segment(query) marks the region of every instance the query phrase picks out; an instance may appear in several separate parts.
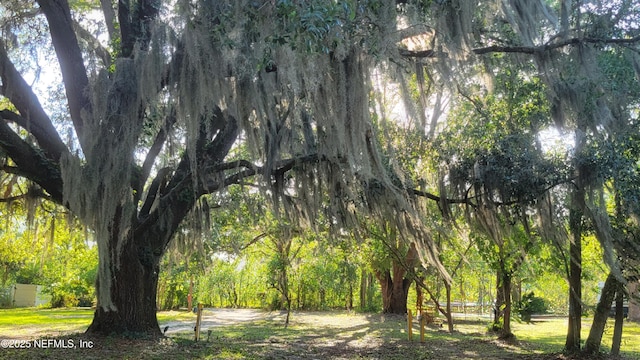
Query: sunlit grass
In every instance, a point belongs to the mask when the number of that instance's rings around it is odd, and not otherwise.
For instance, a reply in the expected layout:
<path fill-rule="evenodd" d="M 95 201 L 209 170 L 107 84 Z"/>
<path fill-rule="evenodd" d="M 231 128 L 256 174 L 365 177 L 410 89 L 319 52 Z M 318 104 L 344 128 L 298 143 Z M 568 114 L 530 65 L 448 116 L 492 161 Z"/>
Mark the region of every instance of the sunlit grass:
<path fill-rule="evenodd" d="M 632 356 L 637 359 L 640 359 L 640 323 L 625 321 L 623 330 L 621 348 L 621 353 L 628 356 Z M 609 351 L 612 343 L 614 321 L 613 319 L 609 319 L 605 328 L 605 332 L 603 336 L 603 347 L 605 351 Z M 583 338 L 587 338 L 591 323 L 590 321 L 585 324 L 583 321 Z"/>
<path fill-rule="evenodd" d="M 63 334 L 63 333 L 82 332 L 88 327 L 92 320 L 93 316 L 93 310 L 84 308 L 58 309 L 18 308 L 16 309 L 0 309 L 0 338 L 33 338 Z"/>
<path fill-rule="evenodd" d="M 529 324 L 523 323 L 515 323 L 513 326 L 513 331 L 519 340 L 528 342 L 546 352 L 562 352 L 565 343 L 568 324 L 566 318 L 541 318 Z M 640 323 L 625 321 L 624 326 L 621 350 L 622 354 L 635 359 L 640 359 Z M 602 340 L 602 350 L 607 353 L 611 346 L 613 331 L 613 319 L 609 319 Z M 587 339 L 592 321 L 592 318 L 583 318 L 581 337 L 583 341 Z"/>
<path fill-rule="evenodd" d="M 187 311 L 180 311 L 172 310 L 170 311 L 161 311 L 157 312 L 157 318 L 159 322 L 180 321 L 186 320 L 187 321 L 195 321 L 196 315 L 191 312 Z"/>
<path fill-rule="evenodd" d="M 530 342 L 539 347 L 546 352 L 561 352 L 563 349 L 566 337 L 567 325 L 567 320 L 559 318 L 546 318 L 542 320 L 535 320 L 531 323 L 520 323 L 516 322 L 512 325 L 513 331 L 518 340 Z"/>
<path fill-rule="evenodd" d="M 63 308 L 53 309 L 31 308 L 15 308 L 11 309 L 0 309 L 0 328 L 4 326 L 34 325 L 41 324 L 49 324 L 53 322 L 61 322 L 69 324 L 84 324 L 89 325 L 94 315 L 94 309 L 86 308 Z M 195 318 L 195 315 L 187 311 L 161 311 L 156 314 L 159 321 L 170 321 L 191 320 Z"/>
<path fill-rule="evenodd" d="M 0 327 L 9 326 L 48 324 L 55 322 L 63 322 L 69 324 L 89 324 L 93 316 L 93 310 L 81 308 L 61 309 L 18 308 L 14 309 L 0 309 Z"/>
<path fill-rule="evenodd" d="M 95 310 L 90 308 L 61 308 L 53 309 L 31 308 L 14 308 L 12 309 L 0 309 L 0 338 L 34 338 L 48 336 L 55 336 L 67 333 L 81 333 L 85 331 L 91 323 Z M 162 311 L 157 314 L 158 320 L 161 322 L 189 320 L 195 319 L 195 315 L 187 311 Z"/>

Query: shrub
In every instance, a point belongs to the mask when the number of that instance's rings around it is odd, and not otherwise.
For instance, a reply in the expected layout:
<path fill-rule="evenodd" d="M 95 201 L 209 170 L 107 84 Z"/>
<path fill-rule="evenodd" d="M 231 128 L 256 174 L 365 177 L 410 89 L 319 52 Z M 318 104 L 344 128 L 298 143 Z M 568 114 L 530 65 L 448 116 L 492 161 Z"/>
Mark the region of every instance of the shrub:
<path fill-rule="evenodd" d="M 62 307 L 92 306 L 94 296 L 92 287 L 82 280 L 77 278 L 75 279 L 65 279 L 68 281 L 54 283 L 48 286 L 45 291 L 51 294 L 51 308 Z"/>
<path fill-rule="evenodd" d="M 10 286 L 11 287 L 0 288 L 0 308 L 8 308 L 12 306 L 13 299 L 12 298 L 12 287 Z"/>
<path fill-rule="evenodd" d="M 548 308 L 544 299 L 536 296 L 533 292 L 528 292 L 522 296 L 521 301 L 517 302 L 515 307 L 515 311 L 519 316 L 522 321 L 530 322 L 532 314 L 543 314 L 547 312 Z"/>

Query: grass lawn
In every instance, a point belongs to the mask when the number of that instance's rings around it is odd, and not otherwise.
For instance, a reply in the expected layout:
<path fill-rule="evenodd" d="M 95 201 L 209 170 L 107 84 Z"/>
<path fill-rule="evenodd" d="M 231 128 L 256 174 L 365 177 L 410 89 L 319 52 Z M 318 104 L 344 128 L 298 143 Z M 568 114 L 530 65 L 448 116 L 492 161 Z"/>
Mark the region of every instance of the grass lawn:
<path fill-rule="evenodd" d="M 70 359 L 74 358 L 101 359 L 398 359 L 406 360 L 425 359 L 568 359 L 561 355 L 566 327 L 566 320 L 561 318 L 541 318 L 531 324 L 515 323 L 514 328 L 518 341 L 511 343 L 500 343 L 485 332 L 486 320 L 458 320 L 455 334 L 447 333 L 438 327 L 427 327 L 425 343 L 420 343 L 417 323 L 414 327 L 413 341 L 409 341 L 404 317 L 360 314 L 341 312 L 294 312 L 289 328 L 283 328 L 281 314 L 259 313 L 259 319 L 244 323 L 203 328 L 201 341 L 195 342 L 191 331 L 171 334 L 168 338 L 156 341 L 90 337 L 81 333 L 91 322 L 93 312 L 89 309 L 12 309 L 0 311 L 0 339 L 26 339 L 43 338 L 61 341 L 54 346 L 25 349 L 0 349 L 0 359 Z M 625 326 L 623 341 L 623 359 L 640 360 L 640 324 L 627 322 Z M 171 321 L 191 324 L 195 317 L 190 312 L 159 312 L 158 317 L 161 324 Z M 604 335 L 605 351 L 609 348 L 612 328 Z M 585 319 L 583 339 L 587 336 L 590 319 Z M 60 348 L 69 341 L 75 346 L 68 348 Z M 81 342 L 92 347 L 80 348 Z"/>
<path fill-rule="evenodd" d="M 57 336 L 72 333 L 79 333 L 85 331 L 90 324 L 93 318 L 94 310 L 89 308 L 66 308 L 52 309 L 30 308 L 17 308 L 15 309 L 0 309 L 0 339 L 5 339 L 9 338 L 18 339 L 30 339 L 48 336 Z M 159 322 L 190 320 L 194 318 L 193 314 L 182 311 L 164 311 L 157 314 Z"/>
<path fill-rule="evenodd" d="M 80 332 L 86 329 L 91 322 L 94 312 L 90 309 L 48 309 L 26 308 L 18 308 L 16 309 L 0 309 L 0 339 L 12 338 L 16 339 L 35 338 L 47 336 L 56 336 L 74 332 Z"/>
<path fill-rule="evenodd" d="M 513 324 L 513 330 L 519 340 L 529 342 L 539 348 L 547 352 L 561 352 L 565 342 L 565 338 L 568 325 L 566 318 L 540 318 L 530 324 L 520 323 Z M 640 359 L 640 323 L 632 322 L 625 322 L 623 333 L 621 350 L 622 354 L 630 358 L 636 359 Z M 606 326 L 602 341 L 602 350 L 606 352 L 610 350 L 611 342 L 613 334 L 613 319 L 609 319 Z M 581 336 L 583 342 L 588 336 L 592 320 L 591 318 L 583 318 Z"/>

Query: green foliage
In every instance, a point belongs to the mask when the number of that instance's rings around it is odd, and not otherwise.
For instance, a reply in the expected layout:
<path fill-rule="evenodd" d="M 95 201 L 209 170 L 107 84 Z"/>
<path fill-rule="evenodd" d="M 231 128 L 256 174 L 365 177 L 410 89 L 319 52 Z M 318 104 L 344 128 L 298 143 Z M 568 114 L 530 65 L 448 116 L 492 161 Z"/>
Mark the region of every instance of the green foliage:
<path fill-rule="evenodd" d="M 95 293 L 94 289 L 97 273 L 97 247 L 92 244 L 90 239 L 86 238 L 87 234 L 74 221 L 71 228 L 67 227 L 67 221 L 57 221 L 52 251 L 57 256 L 44 264 L 43 269 L 46 291 L 52 295 L 52 307 L 65 306 L 93 306 L 95 302 Z"/>
<path fill-rule="evenodd" d="M 549 108 L 544 86 L 539 78 L 531 75 L 531 69 L 514 69 L 506 66 L 500 70 L 493 80 L 493 91 L 485 95 L 475 86 L 470 86 L 464 100 L 457 104 L 449 116 L 447 130 L 440 134 L 434 144 L 437 155 L 435 161 L 447 164 L 451 185 L 462 187 L 457 191 L 465 191 L 470 184 L 480 185 L 492 200 L 503 202 L 517 202 L 521 204 L 530 204 L 550 187 L 567 178 L 568 168 L 561 159 L 549 157 L 542 153 L 537 138 L 538 132 L 549 125 Z"/>
<path fill-rule="evenodd" d="M 519 316 L 521 320 L 527 322 L 531 321 L 531 316 L 534 314 L 544 314 L 548 311 L 547 305 L 544 299 L 540 297 L 535 296 L 534 292 L 528 292 L 522 296 L 521 300 L 515 304 L 514 310 Z"/>
<path fill-rule="evenodd" d="M 19 201 L 0 211 L 4 223 L 0 231 L 0 274 L 2 278 L 2 287 L 15 283 L 44 285 L 44 291 L 52 296 L 52 307 L 68 306 L 91 306 L 94 302 L 94 289 L 97 265 L 97 249 L 91 242 L 90 235 L 74 220 L 70 220 L 59 208 L 46 203 L 36 203 L 31 211 L 29 205 Z M 29 215 L 29 210 L 34 214 Z"/>
<path fill-rule="evenodd" d="M 504 326 L 504 319 L 503 317 L 499 317 L 498 321 L 494 321 L 487 325 L 487 331 L 490 332 L 499 333 L 503 330 Z M 501 312 L 504 309 L 500 309 Z"/>
<path fill-rule="evenodd" d="M 323 230 L 321 220 L 317 223 L 316 231 L 286 228 L 285 222 L 276 222 L 269 211 L 265 210 L 264 200 L 261 193 L 246 194 L 240 187 L 232 187 L 216 195 L 208 201 L 218 205 L 210 214 L 211 229 L 207 230 L 203 227 L 202 250 L 193 252 L 192 248 L 172 248 L 162 262 L 158 294 L 160 306 L 165 309 L 186 306 L 190 279 L 194 280 L 194 303 L 199 302 L 216 307 L 247 307 L 273 309 L 285 308 L 283 293 L 287 294 L 294 309 L 314 309 L 345 308 L 351 295 L 357 305 L 358 284 L 359 278 L 357 270 L 361 265 L 360 253 L 342 240 L 329 240 L 330 236 Z M 287 238 L 288 230 L 292 236 Z"/>
<path fill-rule="evenodd" d="M 77 11 L 85 12 L 98 9 L 100 8 L 100 2 L 96 0 L 73 0 L 68 2 L 71 8 Z"/>
<path fill-rule="evenodd" d="M 85 307 L 91 307 L 94 303 L 94 299 L 93 292 L 94 294 L 93 284 L 89 284 L 81 279 L 74 279 L 70 280 L 66 280 L 62 283 L 55 283 L 51 285 L 48 291 L 52 294 L 51 307 L 74 307 L 78 306 Z"/>
<path fill-rule="evenodd" d="M 13 300 L 12 293 L 13 295 L 13 288 L 10 286 L 6 287 L 0 287 L 0 308 L 7 308 L 12 306 Z"/>
<path fill-rule="evenodd" d="M 303 4 L 296 1 L 284 0 L 278 0 L 276 6 L 277 17 L 280 21 L 280 33 L 268 39 L 277 44 L 281 44 L 291 42 L 294 49 L 299 46 L 311 53 L 318 52 L 329 53 L 340 39 L 343 30 L 341 26 L 345 20 L 355 18 L 355 10 L 350 2 L 337 2 L 313 1 Z"/>
<path fill-rule="evenodd" d="M 20 268 L 15 274 L 15 282 L 23 284 L 41 284 L 41 285 L 45 283 L 44 277 L 38 264 L 30 263 L 32 264 L 26 264 L 20 267 Z"/>
<path fill-rule="evenodd" d="M 183 259 L 172 259 L 170 254 L 167 259 L 164 259 L 162 270 L 159 276 L 158 297 L 159 309 L 164 310 L 169 310 L 187 306 L 188 295 L 190 283 L 190 277 L 194 273 Z"/>

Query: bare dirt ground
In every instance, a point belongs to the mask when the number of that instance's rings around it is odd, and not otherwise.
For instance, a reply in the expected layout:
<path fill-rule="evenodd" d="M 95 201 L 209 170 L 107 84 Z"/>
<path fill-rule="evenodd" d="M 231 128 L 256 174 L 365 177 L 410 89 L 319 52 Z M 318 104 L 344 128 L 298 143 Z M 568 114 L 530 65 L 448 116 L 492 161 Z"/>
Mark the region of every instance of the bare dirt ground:
<path fill-rule="evenodd" d="M 270 322 L 284 324 L 286 313 L 285 311 L 273 311 L 269 312 L 257 309 L 231 309 L 205 308 L 202 313 L 201 322 L 201 331 L 206 332 L 207 330 L 219 327 L 241 325 L 259 321 L 266 321 Z M 358 314 L 343 312 L 307 312 L 297 311 L 292 313 L 290 321 L 292 326 L 307 326 L 323 328 L 326 327 L 341 328 L 369 324 L 376 319 L 382 321 L 390 316 Z M 194 331 L 195 320 L 196 316 L 194 315 L 193 320 L 180 320 L 176 321 L 160 322 L 160 328 L 169 327 L 165 335 L 170 336 Z"/>
<path fill-rule="evenodd" d="M 281 313 L 271 312 L 266 312 L 255 309 L 223 309 L 205 308 L 202 313 L 201 324 L 201 330 L 206 330 L 222 326 L 237 325 L 260 320 L 273 320 L 281 316 Z M 168 325 L 168 329 L 165 334 L 169 336 L 179 333 L 194 332 L 195 320 L 195 315 L 193 320 L 160 322 L 160 328 L 163 329 Z"/>

